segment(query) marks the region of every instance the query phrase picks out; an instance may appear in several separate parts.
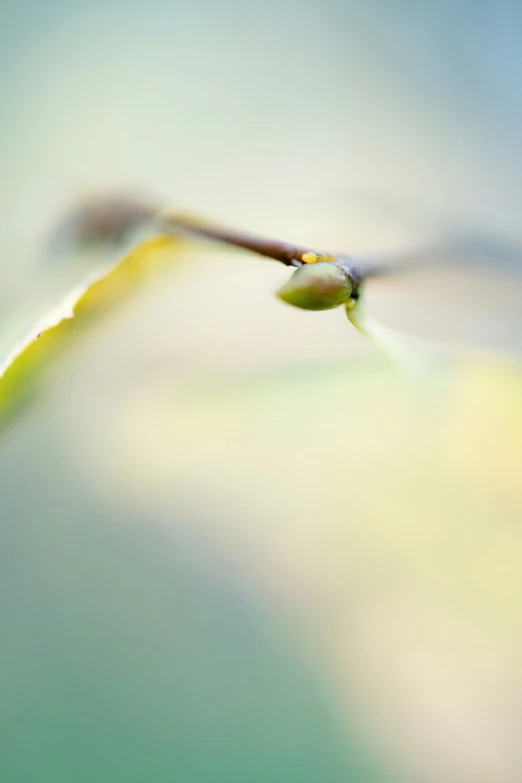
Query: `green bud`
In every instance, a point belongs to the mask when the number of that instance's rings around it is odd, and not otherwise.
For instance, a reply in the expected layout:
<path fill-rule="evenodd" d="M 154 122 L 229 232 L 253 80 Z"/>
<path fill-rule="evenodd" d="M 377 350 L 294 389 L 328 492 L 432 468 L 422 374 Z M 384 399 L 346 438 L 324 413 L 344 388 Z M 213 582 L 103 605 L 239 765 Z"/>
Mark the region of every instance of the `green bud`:
<path fill-rule="evenodd" d="M 298 268 L 287 282 L 277 292 L 278 297 L 287 303 L 300 308 L 310 310 L 325 310 L 334 308 L 349 300 L 352 292 L 352 285 L 349 277 L 337 264 L 329 262 L 318 262 L 311 264 L 306 264 Z"/>

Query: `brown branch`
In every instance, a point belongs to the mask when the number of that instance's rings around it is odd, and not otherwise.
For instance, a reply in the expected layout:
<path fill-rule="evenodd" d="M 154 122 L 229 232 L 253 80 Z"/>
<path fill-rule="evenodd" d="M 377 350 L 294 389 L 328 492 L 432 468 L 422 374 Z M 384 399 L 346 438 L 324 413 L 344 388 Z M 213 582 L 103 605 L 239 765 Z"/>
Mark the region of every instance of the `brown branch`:
<path fill-rule="evenodd" d="M 288 266 L 298 267 L 305 263 L 324 262 L 335 262 L 337 257 L 322 251 L 314 250 L 308 247 L 266 238 L 236 230 L 231 228 L 218 226 L 194 217 L 181 214 L 169 214 L 161 217 L 158 222 L 162 230 L 174 231 L 244 249 L 278 261 Z"/>
<path fill-rule="evenodd" d="M 356 299 L 358 288 L 365 279 L 389 273 L 387 269 L 378 265 L 362 265 L 343 255 L 339 256 L 305 246 L 262 237 L 235 229 L 220 226 L 194 216 L 181 213 L 161 211 L 158 206 L 124 195 L 116 195 L 84 203 L 66 217 L 60 227 L 59 235 L 64 233 L 79 242 L 118 242 L 128 232 L 137 228 L 142 224 L 153 223 L 160 232 L 171 234 L 183 234 L 243 249 L 280 262 L 287 266 L 297 268 L 318 262 L 335 264 L 349 279 Z"/>

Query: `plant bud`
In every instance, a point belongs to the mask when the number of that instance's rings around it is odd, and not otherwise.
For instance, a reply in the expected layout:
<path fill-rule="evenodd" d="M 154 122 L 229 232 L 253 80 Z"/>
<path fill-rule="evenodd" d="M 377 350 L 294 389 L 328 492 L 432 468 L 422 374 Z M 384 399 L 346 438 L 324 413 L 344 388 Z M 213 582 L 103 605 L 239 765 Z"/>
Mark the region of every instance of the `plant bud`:
<path fill-rule="evenodd" d="M 334 308 L 348 301 L 352 292 L 352 285 L 351 280 L 344 270 L 334 263 L 322 262 L 311 264 L 306 264 L 298 268 L 287 282 L 278 290 L 277 295 L 285 302 L 299 308 L 310 310 L 326 310 Z"/>

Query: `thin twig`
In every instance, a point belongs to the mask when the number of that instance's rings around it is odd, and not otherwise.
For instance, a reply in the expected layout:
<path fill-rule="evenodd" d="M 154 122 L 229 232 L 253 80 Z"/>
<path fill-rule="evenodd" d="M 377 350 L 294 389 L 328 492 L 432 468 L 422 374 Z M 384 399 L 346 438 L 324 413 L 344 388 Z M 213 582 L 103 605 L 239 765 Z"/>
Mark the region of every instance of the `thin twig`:
<path fill-rule="evenodd" d="M 278 261 L 289 267 L 298 267 L 319 262 L 336 264 L 350 279 L 355 298 L 362 282 L 368 278 L 388 274 L 390 270 L 378 264 L 363 265 L 344 255 L 337 255 L 305 246 L 262 237 L 235 229 L 221 226 L 195 216 L 183 213 L 160 211 L 156 205 L 144 203 L 131 197 L 119 195 L 87 202 L 71 213 L 62 223 L 61 230 L 81 241 L 98 242 L 119 241 L 123 234 L 151 221 L 160 232 L 171 234 L 183 234 L 244 249 Z"/>
<path fill-rule="evenodd" d="M 194 217 L 182 214 L 169 214 L 160 216 L 159 223 L 163 229 L 187 234 L 238 247 L 278 261 L 288 266 L 298 267 L 305 263 L 326 262 L 335 262 L 338 258 L 331 254 L 312 249 L 308 247 L 257 236 L 234 229 L 215 225 Z"/>

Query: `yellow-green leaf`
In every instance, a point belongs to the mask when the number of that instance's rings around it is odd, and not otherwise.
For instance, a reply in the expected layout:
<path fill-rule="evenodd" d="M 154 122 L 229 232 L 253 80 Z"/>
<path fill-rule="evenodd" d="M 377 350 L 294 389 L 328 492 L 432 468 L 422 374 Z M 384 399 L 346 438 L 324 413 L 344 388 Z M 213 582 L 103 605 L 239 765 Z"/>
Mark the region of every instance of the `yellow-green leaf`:
<path fill-rule="evenodd" d="M 141 242 L 113 264 L 97 267 L 55 301 L 45 302 L 42 312 L 34 312 L 32 325 L 28 328 L 24 325 L 28 318 L 27 311 L 20 314 L 20 325 L 16 334 L 16 327 L 9 330 L 7 339 L 12 339 L 12 346 L 0 356 L 0 429 L 10 420 L 12 414 L 28 401 L 40 383 L 44 372 L 52 361 L 96 318 L 127 297 L 153 273 L 170 261 L 179 241 L 176 237 L 161 235 Z"/>

